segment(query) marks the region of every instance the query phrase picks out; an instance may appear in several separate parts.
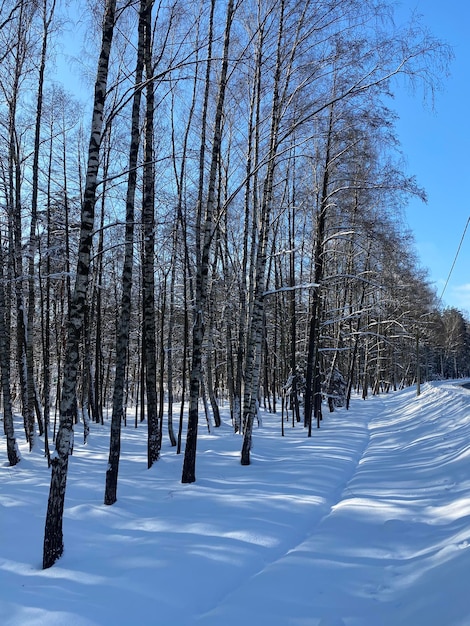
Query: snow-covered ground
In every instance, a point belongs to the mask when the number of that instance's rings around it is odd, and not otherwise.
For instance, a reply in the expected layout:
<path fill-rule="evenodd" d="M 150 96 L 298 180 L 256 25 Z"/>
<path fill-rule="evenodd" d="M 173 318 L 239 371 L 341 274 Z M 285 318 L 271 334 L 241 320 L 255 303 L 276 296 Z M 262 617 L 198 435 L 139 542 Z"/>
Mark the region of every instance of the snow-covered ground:
<path fill-rule="evenodd" d="M 469 574 L 470 570 L 470 392 L 458 383 L 441 382 L 424 385 L 419 399 L 414 388 L 362 401 L 356 398 L 350 411 L 327 412 L 321 429 L 308 439 L 303 427 L 286 428 L 286 437 L 280 438 L 280 416 L 264 415 L 262 427 L 255 432 L 252 466 L 239 465 L 240 436 L 234 436 L 228 423 L 209 435 L 203 423 L 200 432 L 196 484 L 180 484 L 182 458 L 165 443 L 161 460 L 150 470 L 146 469 L 145 427 L 124 429 L 118 500 L 112 508 L 102 505 L 109 429 L 95 426 L 88 445 L 82 446 L 79 428 L 70 465 L 64 525 L 65 553 L 53 568 L 41 570 L 43 531 L 50 474 L 40 449 L 30 455 L 22 445 L 22 462 L 15 468 L 7 466 L 4 437 L 0 441 L 0 618 L 1 626 L 105 626 L 110 625 L 219 626 L 470 626 Z"/>

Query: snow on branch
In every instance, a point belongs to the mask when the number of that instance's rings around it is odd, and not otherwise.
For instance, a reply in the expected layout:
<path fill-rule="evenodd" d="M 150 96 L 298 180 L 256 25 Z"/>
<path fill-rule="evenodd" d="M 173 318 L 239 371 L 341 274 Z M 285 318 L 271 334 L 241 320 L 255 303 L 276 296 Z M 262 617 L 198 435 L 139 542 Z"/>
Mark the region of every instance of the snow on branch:
<path fill-rule="evenodd" d="M 305 284 L 282 287 L 277 289 L 267 291 L 263 293 L 263 297 L 265 297 L 279 293 L 292 291 L 300 289 L 304 289 L 315 288 L 319 287 L 319 283 L 305 283 Z"/>

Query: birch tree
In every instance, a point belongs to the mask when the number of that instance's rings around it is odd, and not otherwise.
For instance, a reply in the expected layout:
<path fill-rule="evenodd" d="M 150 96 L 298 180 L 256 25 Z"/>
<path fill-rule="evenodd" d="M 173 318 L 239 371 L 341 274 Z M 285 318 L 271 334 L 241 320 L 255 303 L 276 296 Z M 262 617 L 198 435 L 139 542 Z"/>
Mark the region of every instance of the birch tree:
<path fill-rule="evenodd" d="M 9 278 L 15 278 L 13 282 L 16 305 L 16 358 L 24 426 L 26 437 L 31 450 L 34 444 L 34 413 L 30 411 L 27 396 L 26 333 L 26 307 L 24 290 L 23 227 L 24 210 L 23 206 L 24 188 L 24 155 L 25 131 L 21 128 L 20 117 L 23 91 L 31 69 L 30 61 L 34 54 L 34 46 L 30 36 L 35 10 L 34 6 L 23 0 L 17 4 L 16 10 L 10 14 L 11 19 L 5 24 L 0 34 L 6 37 L 7 48 L 2 65 L 2 79 L 0 83 L 7 109 L 6 119 L 7 131 L 5 139 L 8 147 L 7 181 L 5 187 L 6 206 L 8 218 L 9 264 Z"/>
<path fill-rule="evenodd" d="M 3 243 L 0 239 L 0 354 L 1 386 L 3 397 L 3 411 L 4 429 L 7 445 L 7 455 L 10 466 L 16 465 L 21 459 L 17 445 L 14 429 L 13 412 L 10 385 L 10 335 L 6 320 L 6 300 L 4 282 L 4 262 Z"/>
<path fill-rule="evenodd" d="M 245 382 L 243 405 L 243 442 L 241 454 L 241 465 L 249 465 L 254 420 L 257 414 L 257 407 L 261 365 L 261 357 L 263 330 L 264 296 L 266 285 L 265 274 L 266 270 L 268 241 L 273 199 L 274 178 L 279 140 L 278 136 L 281 117 L 281 81 L 282 63 L 284 52 L 283 43 L 285 32 L 285 1 L 281 0 L 279 7 L 278 28 L 272 95 L 272 104 L 270 121 L 269 146 L 267 161 L 267 168 L 263 184 L 263 192 L 260 210 L 260 219 L 261 223 L 254 267 L 253 300 L 248 330 L 245 372 L 244 376 Z"/>
<path fill-rule="evenodd" d="M 134 228 L 135 201 L 137 182 L 137 167 L 140 138 L 140 116 L 144 62 L 144 37 L 147 0 L 142 0 L 140 4 L 138 27 L 137 56 L 135 72 L 135 91 L 133 99 L 131 118 L 131 125 L 126 205 L 125 255 L 121 278 L 122 286 L 122 292 L 116 343 L 116 372 L 114 384 L 109 457 L 107 470 L 104 503 L 111 506 L 116 500 L 120 452 L 121 426 L 123 415 L 125 379 L 129 342 L 133 269 Z"/>
<path fill-rule="evenodd" d="M 161 432 L 158 418 L 157 395 L 156 331 L 155 302 L 155 179 L 154 156 L 154 133 L 155 87 L 153 79 L 152 40 L 152 13 L 153 1 L 149 0 L 144 11 L 144 61 L 147 79 L 144 142 L 143 187 L 142 217 L 143 229 L 143 343 L 145 368 L 146 400 L 148 431 L 148 467 L 150 468 L 159 457 L 161 441 Z"/>
<path fill-rule="evenodd" d="M 51 2 L 49 7 L 48 0 L 43 0 L 41 10 L 42 26 L 43 30 L 38 79 L 38 89 L 36 103 L 34 140 L 32 172 L 32 190 L 30 228 L 28 251 L 28 298 L 27 325 L 25 335 L 26 344 L 25 349 L 26 355 L 26 389 L 27 415 L 30 422 L 28 429 L 31 449 L 34 444 L 34 414 L 36 402 L 36 387 L 34 373 L 34 348 L 35 294 L 35 258 L 37 246 L 37 231 L 39 175 L 39 159 L 43 105 L 43 96 L 46 64 L 50 32 L 55 9 L 55 0 Z"/>
<path fill-rule="evenodd" d="M 208 282 L 210 266 L 210 256 L 214 233 L 214 219 L 216 195 L 216 182 L 222 139 L 222 124 L 227 82 L 230 40 L 231 31 L 235 8 L 234 0 L 228 0 L 225 25 L 222 64 L 218 90 L 210 164 L 201 248 L 196 270 L 196 282 L 192 339 L 192 357 L 189 387 L 190 394 L 189 405 L 188 426 L 182 476 L 182 483 L 193 483 L 196 479 L 195 469 L 196 461 L 198 417 L 198 408 L 202 379 L 203 345 L 205 325 L 204 320 L 208 294 Z M 206 75 L 206 86 L 209 79 Z M 202 160 L 199 167 L 203 167 Z"/>
<path fill-rule="evenodd" d="M 51 567 L 63 553 L 64 547 L 62 526 L 69 456 L 73 446 L 73 425 L 77 410 L 77 399 L 76 395 L 79 358 L 79 344 L 84 318 L 94 222 L 98 170 L 104 106 L 106 98 L 108 71 L 115 22 L 116 0 L 107 0 L 104 9 L 101 46 L 96 77 L 85 187 L 82 203 L 79 247 L 75 283 L 72 297 L 67 337 L 63 380 L 60 403 L 60 422 L 53 454 L 51 460 L 52 471 L 45 526 L 43 560 L 43 569 Z"/>

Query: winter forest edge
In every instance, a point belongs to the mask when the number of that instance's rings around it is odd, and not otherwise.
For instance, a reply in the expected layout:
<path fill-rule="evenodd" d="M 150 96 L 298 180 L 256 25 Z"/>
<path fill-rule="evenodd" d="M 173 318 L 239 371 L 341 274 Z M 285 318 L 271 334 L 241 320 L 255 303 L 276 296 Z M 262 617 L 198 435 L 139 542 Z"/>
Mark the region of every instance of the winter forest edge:
<path fill-rule="evenodd" d="M 430 96 L 446 72 L 453 53 L 416 19 L 397 26 L 391 2 L 344 0 L 289 0 L 165 3 L 104 1 L 75 11 L 82 54 L 73 64 L 87 94 L 82 101 L 56 79 L 57 58 L 72 25 L 64 4 L 55 0 L 0 0 L 0 217 L 0 356 L 2 411 L 8 465 L 21 462 L 16 439 L 24 435 L 31 451 L 40 436 L 52 474 L 45 529 L 43 566 L 48 569 L 63 553 L 62 521 L 69 457 L 73 450 L 74 425 L 81 420 L 85 441 L 90 430 L 110 421 L 110 449 L 104 489 L 105 505 L 117 500 L 121 427 L 139 428 L 148 441 L 147 467 L 158 461 L 164 436 L 182 457 L 182 483 L 196 481 L 197 427 L 218 428 L 220 402 L 228 402 L 234 432 L 240 435 L 241 464 L 249 466 L 253 432 L 260 406 L 304 427 L 308 437 L 337 406 L 348 407 L 353 395 L 380 394 L 427 380 L 470 376 L 470 325 L 461 311 L 442 307 L 414 253 L 412 236 L 403 224 L 403 211 L 409 196 L 426 194 L 406 171 L 394 127 L 393 94 L 397 81 L 405 81 Z M 15 429 L 19 413 L 25 434 Z"/>

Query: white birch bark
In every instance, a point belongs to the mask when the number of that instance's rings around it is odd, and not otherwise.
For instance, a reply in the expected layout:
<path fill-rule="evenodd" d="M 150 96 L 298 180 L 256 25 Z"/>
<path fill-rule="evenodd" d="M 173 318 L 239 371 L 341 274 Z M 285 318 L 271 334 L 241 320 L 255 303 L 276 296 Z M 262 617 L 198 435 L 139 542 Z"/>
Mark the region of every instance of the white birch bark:
<path fill-rule="evenodd" d="M 132 108 L 131 121 L 131 138 L 129 152 L 129 171 L 127 187 L 126 202 L 125 254 L 121 280 L 122 284 L 122 292 L 116 341 L 116 369 L 113 398 L 109 456 L 107 465 L 104 504 L 110 505 L 117 501 L 117 487 L 120 455 L 121 435 L 121 427 L 123 412 L 126 366 L 129 341 L 133 269 L 134 227 L 134 210 L 137 181 L 137 174 L 136 170 L 140 140 L 140 114 L 144 57 L 144 13 L 147 0 L 141 0 L 138 29 L 137 57 L 135 75 L 135 91 Z"/>
<path fill-rule="evenodd" d="M 274 76 L 271 118 L 270 143 L 267 171 L 264 182 L 263 195 L 260 211 L 261 226 L 256 257 L 254 284 L 254 295 L 251 316 L 248 326 L 248 335 L 244 381 L 245 385 L 243 400 L 243 442 L 241 456 L 241 465 L 250 465 L 250 453 L 252 445 L 252 436 L 254 420 L 257 412 L 257 406 L 261 369 L 261 353 L 263 337 L 264 297 L 265 290 L 265 279 L 273 187 L 280 115 L 280 95 L 279 91 L 281 74 L 281 64 L 282 44 L 284 29 L 284 15 L 285 1 L 280 2 L 276 60 Z"/>
<path fill-rule="evenodd" d="M 115 21 L 116 0 L 107 0 L 104 12 L 101 47 L 96 77 L 85 187 L 82 203 L 80 235 L 76 278 L 72 297 L 67 336 L 63 379 L 60 403 L 60 422 L 56 440 L 55 450 L 51 458 L 52 472 L 45 526 L 43 560 L 43 568 L 51 567 L 62 554 L 64 549 L 63 534 L 63 516 L 68 466 L 68 458 L 71 453 L 73 444 L 73 424 L 77 410 L 77 399 L 76 394 L 79 359 L 79 342 L 82 329 L 85 309 L 95 211 L 96 191 L 104 107 L 106 96 L 109 62 Z"/>
<path fill-rule="evenodd" d="M 214 231 L 214 207 L 216 199 L 215 191 L 218 165 L 222 139 L 222 121 L 225 98 L 228 69 L 228 57 L 231 29 L 234 12 L 234 0 L 228 0 L 225 29 L 223 59 L 218 92 L 212 149 L 202 246 L 202 250 L 196 273 L 195 316 L 193 327 L 192 348 L 192 359 L 190 377 L 190 393 L 188 427 L 182 477 L 182 483 L 193 483 L 196 479 L 195 468 L 196 460 L 198 417 L 198 406 L 202 376 L 203 344 L 205 328 L 204 318 L 208 294 L 208 283 L 210 264 L 210 254 Z"/>

